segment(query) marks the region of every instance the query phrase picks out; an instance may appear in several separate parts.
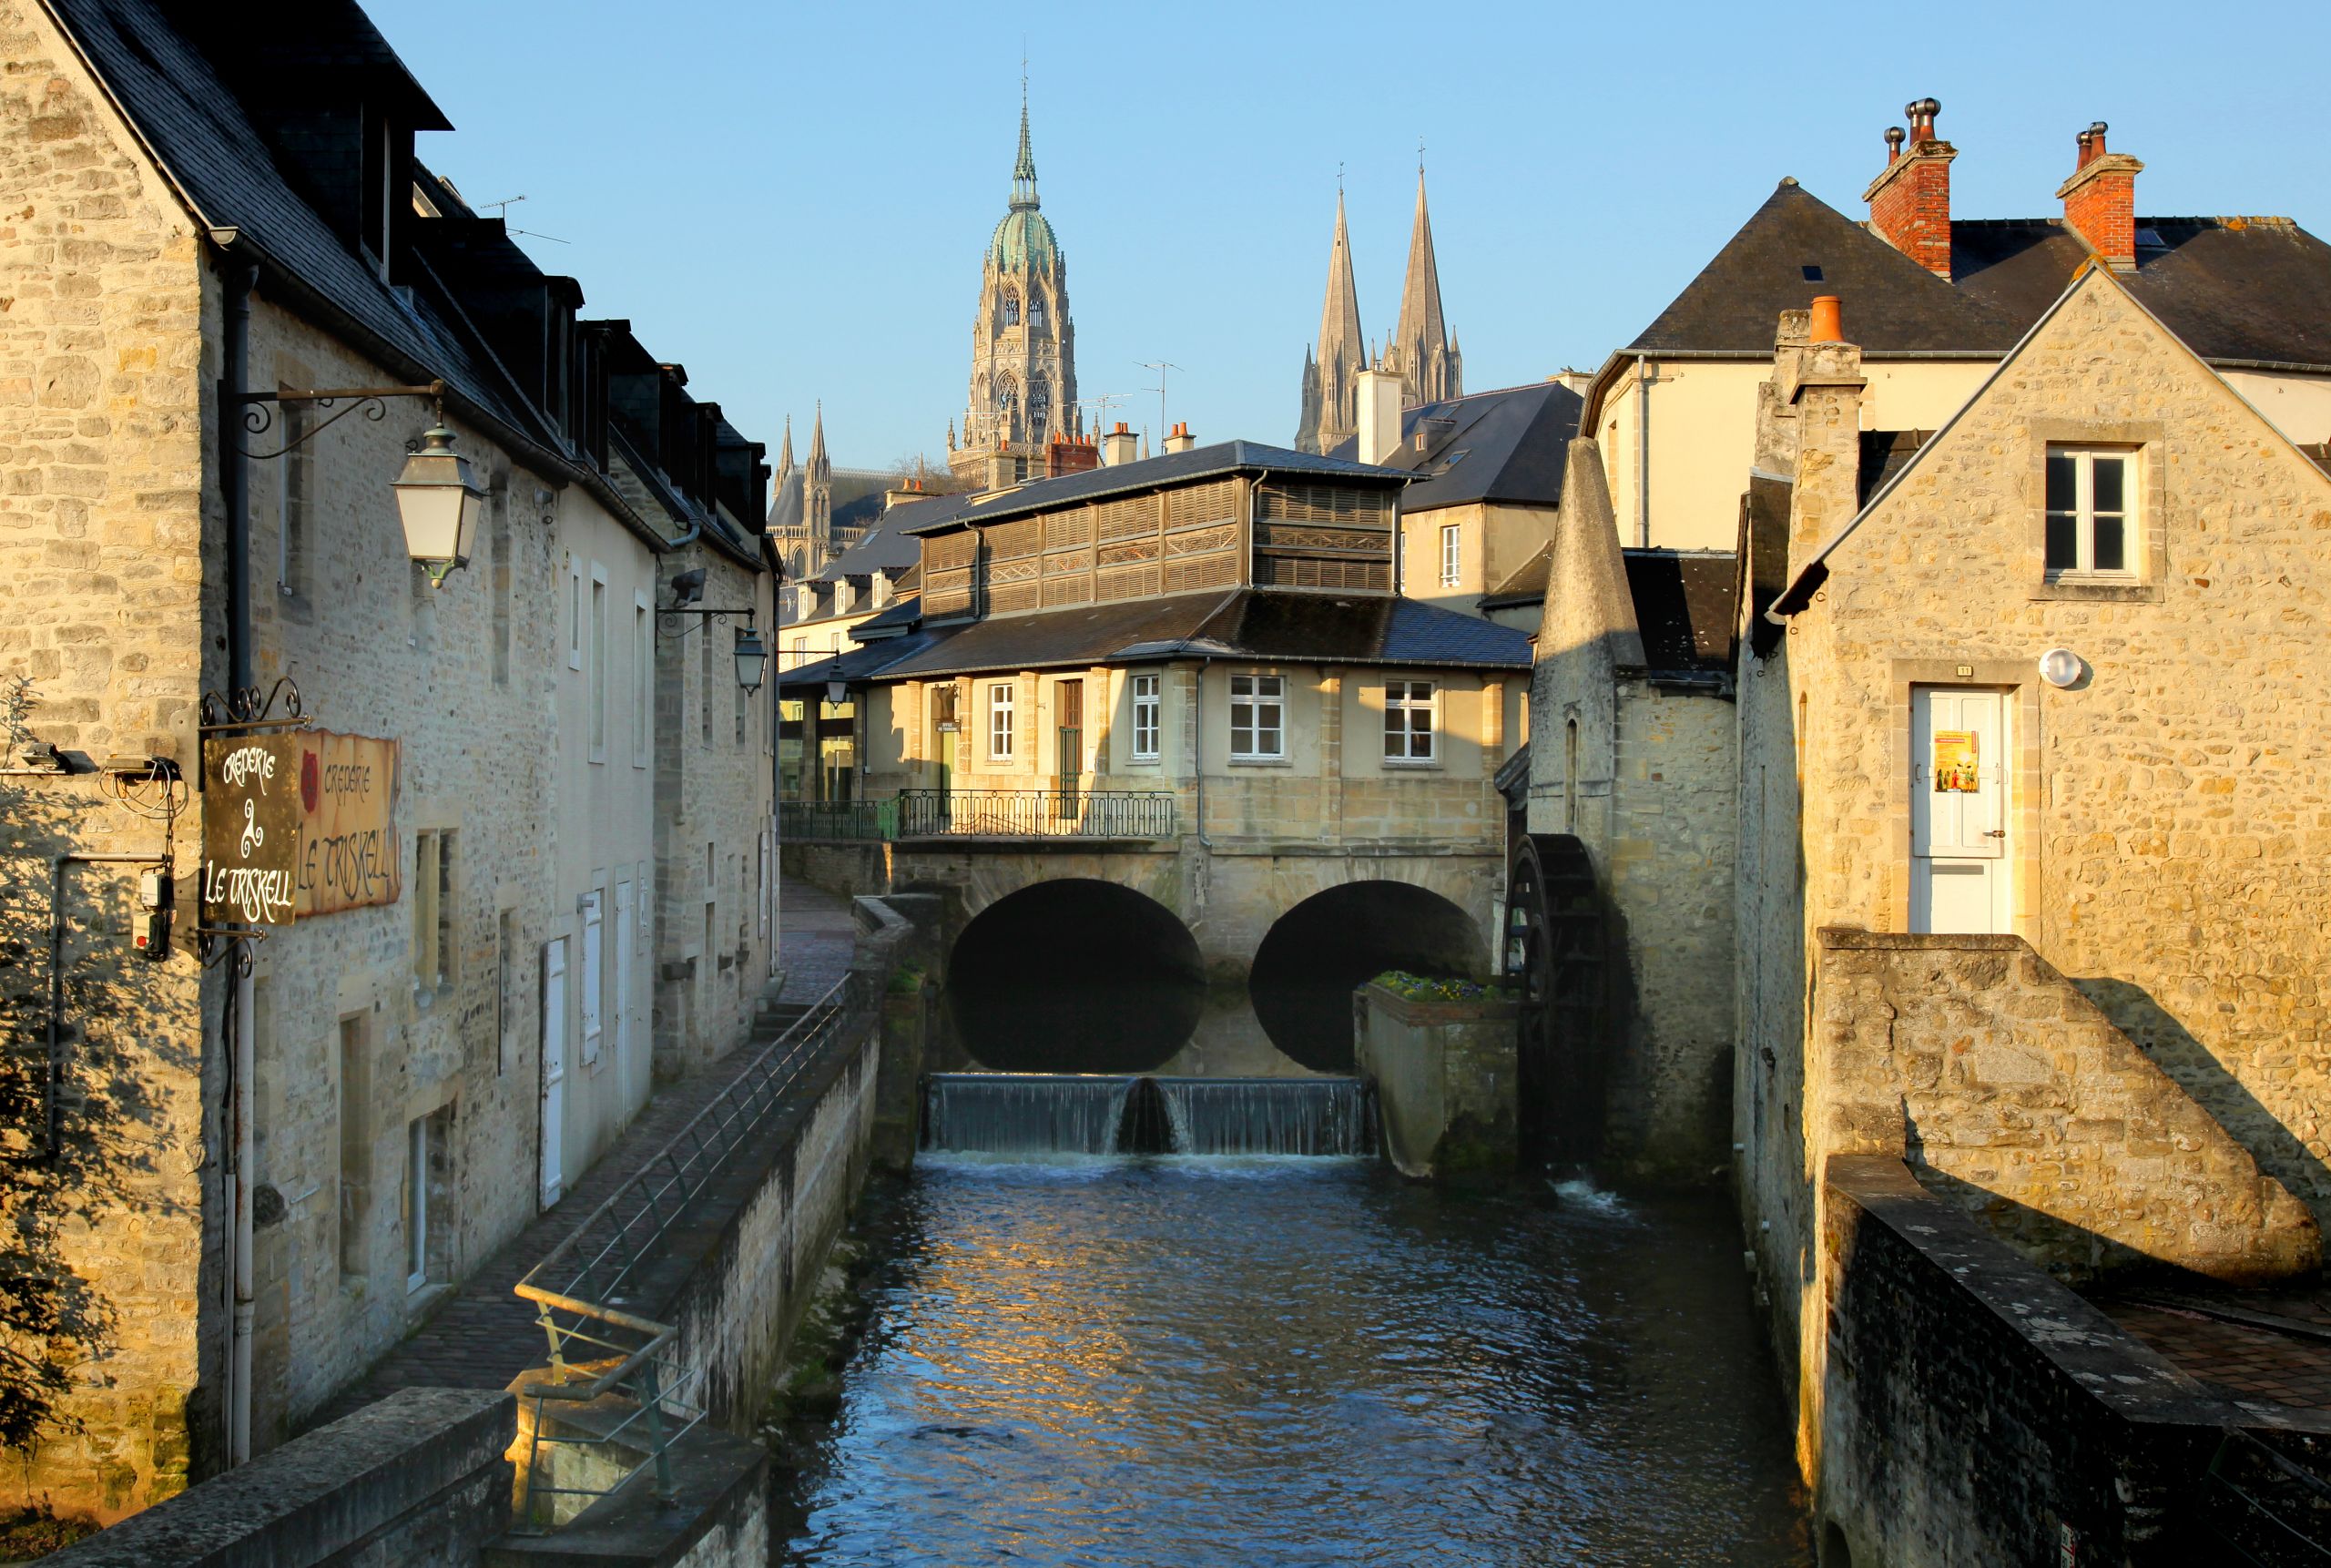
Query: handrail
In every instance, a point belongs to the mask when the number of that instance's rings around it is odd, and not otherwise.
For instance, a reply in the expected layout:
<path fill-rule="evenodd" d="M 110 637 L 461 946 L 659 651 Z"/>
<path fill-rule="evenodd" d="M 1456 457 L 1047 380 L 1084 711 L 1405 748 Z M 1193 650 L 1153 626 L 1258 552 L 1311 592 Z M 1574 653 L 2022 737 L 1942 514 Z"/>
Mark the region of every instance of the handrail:
<path fill-rule="evenodd" d="M 1074 789 L 1020 790 L 983 789 L 902 789 L 898 794 L 900 836 L 1064 837 L 1125 839 L 1163 839 L 1176 836 L 1178 796 L 1171 791 L 1079 790 Z"/>
<path fill-rule="evenodd" d="M 537 1460 L 542 1444 L 613 1444 L 637 1420 L 648 1425 L 647 1458 L 623 1479 L 653 1463 L 658 1497 L 667 1502 L 675 1496 L 670 1449 L 707 1413 L 684 1396 L 703 1372 L 680 1367 L 674 1353 L 677 1328 L 618 1308 L 618 1291 L 637 1268 L 658 1253 L 667 1234 L 775 1108 L 822 1049 L 871 1003 L 872 987 L 855 972 L 838 983 L 757 1054 L 517 1283 L 514 1294 L 534 1303 L 550 1350 L 549 1377 L 523 1386 L 534 1401 L 534 1420 L 519 1517 L 524 1529 L 547 1529 L 535 1507 L 555 1495 L 603 1496 L 604 1491 L 539 1482 Z M 620 1392 L 639 1407 L 608 1431 L 588 1437 L 543 1435 L 545 1401 L 586 1402 Z M 574 1345 L 616 1352 L 616 1364 L 574 1378 Z M 604 1231 L 605 1238 L 571 1274 L 565 1267 Z M 602 1279 L 594 1278 L 612 1258 L 618 1265 Z"/>

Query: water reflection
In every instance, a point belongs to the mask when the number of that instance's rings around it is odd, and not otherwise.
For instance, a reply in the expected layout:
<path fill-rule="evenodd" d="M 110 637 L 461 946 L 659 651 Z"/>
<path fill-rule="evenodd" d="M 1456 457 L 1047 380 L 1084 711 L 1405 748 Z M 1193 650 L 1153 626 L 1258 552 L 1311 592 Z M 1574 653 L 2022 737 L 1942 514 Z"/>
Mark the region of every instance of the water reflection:
<path fill-rule="evenodd" d="M 999 1160 L 938 1156 L 876 1205 L 873 1242 L 891 1250 L 874 1322 L 846 1378 L 842 1417 L 790 1489 L 796 1536 L 776 1561 L 819 1564 L 1804 1563 L 1778 1395 L 1745 1301 L 1728 1216 L 1717 1204 L 1459 1200 L 1397 1184 L 1371 1162 L 1260 1159 Z"/>

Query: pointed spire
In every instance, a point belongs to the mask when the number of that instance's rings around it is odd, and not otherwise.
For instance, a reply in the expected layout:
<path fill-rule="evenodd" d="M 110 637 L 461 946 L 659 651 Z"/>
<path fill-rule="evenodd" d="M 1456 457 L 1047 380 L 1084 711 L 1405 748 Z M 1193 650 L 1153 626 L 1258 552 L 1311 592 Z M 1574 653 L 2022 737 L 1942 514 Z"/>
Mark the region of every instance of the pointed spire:
<path fill-rule="evenodd" d="M 1307 351 L 1305 429 L 1298 433 L 1298 448 L 1308 452 L 1326 452 L 1352 433 L 1356 425 L 1357 372 L 1367 365 L 1367 350 L 1360 321 L 1345 204 L 1339 174 L 1337 209 L 1316 359 Z"/>
<path fill-rule="evenodd" d="M 1018 153 L 1014 167 L 1011 206 L 1013 210 L 1035 209 L 1040 204 L 1036 189 L 1036 173 L 1033 159 L 1029 118 L 1026 73 L 1023 60 L 1023 106 L 1020 122 Z"/>
<path fill-rule="evenodd" d="M 1439 402 L 1461 395 L 1461 385 L 1447 332 L 1429 214 L 1420 148 L 1416 209 L 1400 317 L 1389 351 L 1396 357 L 1410 405 Z"/>
<path fill-rule="evenodd" d="M 808 468 L 813 478 L 821 477 L 830 467 L 822 425 L 822 402 L 819 399 L 808 459 Z"/>
<path fill-rule="evenodd" d="M 780 482 L 795 466 L 789 413 L 786 416 L 783 436 L 777 471 L 777 479 Z"/>

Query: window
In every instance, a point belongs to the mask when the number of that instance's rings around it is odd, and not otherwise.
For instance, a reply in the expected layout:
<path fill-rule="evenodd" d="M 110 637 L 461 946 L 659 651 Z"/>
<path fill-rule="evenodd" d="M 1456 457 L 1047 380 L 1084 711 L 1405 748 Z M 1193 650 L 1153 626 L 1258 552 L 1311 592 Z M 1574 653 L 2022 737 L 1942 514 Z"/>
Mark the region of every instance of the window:
<path fill-rule="evenodd" d="M 1161 707 L 1161 677 L 1155 673 L 1133 677 L 1133 757 L 1138 760 L 1155 760 L 1160 757 Z"/>
<path fill-rule="evenodd" d="M 583 667 L 583 608 L 582 571 L 580 565 L 570 556 L 568 560 L 570 599 L 566 662 L 569 669 L 580 671 Z"/>
<path fill-rule="evenodd" d="M 508 485 L 500 484 L 492 490 L 488 523 L 491 532 L 489 556 L 493 596 L 492 617 L 492 666 L 494 684 L 505 688 L 510 683 L 514 582 L 513 554 L 513 529 L 509 514 Z"/>
<path fill-rule="evenodd" d="M 1437 692 L 1433 682 L 1420 680 L 1395 680 L 1386 683 L 1384 756 L 1388 761 L 1427 762 L 1436 759 Z"/>
<path fill-rule="evenodd" d="M 407 1254 L 408 1290 L 416 1290 L 426 1285 L 428 1278 L 430 1164 L 432 1150 L 430 1117 L 413 1118 L 408 1128 Z"/>
<path fill-rule="evenodd" d="M 602 895 L 595 891 L 584 895 L 579 996 L 582 1035 L 581 1060 L 585 1066 L 595 1066 L 599 1059 L 602 1033 L 603 947 Z"/>
<path fill-rule="evenodd" d="M 1020 300 L 1016 292 L 1006 290 L 1003 301 L 1003 324 L 1007 327 L 1018 326 L 1021 322 L 1022 311 Z"/>
<path fill-rule="evenodd" d="M 635 768 L 646 766 L 652 718 L 653 687 L 653 647 L 651 612 L 646 594 L 636 591 L 632 647 L 632 759 Z"/>
<path fill-rule="evenodd" d="M 2133 576 L 2131 505 L 2134 488 L 2134 453 L 2127 451 L 2105 451 L 2051 446 L 2046 453 L 2046 510 L 2045 569 L 2049 575 Z"/>
<path fill-rule="evenodd" d="M 509 1033 L 516 1010 L 511 988 L 515 975 L 515 911 L 504 910 L 498 914 L 496 927 L 494 1021 L 496 1077 L 503 1075 L 506 1070 Z"/>
<path fill-rule="evenodd" d="M 440 926 L 438 917 L 440 843 L 437 832 L 422 831 L 415 834 L 415 861 L 412 911 L 412 927 L 411 939 L 412 971 L 416 985 L 425 991 L 436 987 L 440 974 L 437 947 Z"/>
<path fill-rule="evenodd" d="M 711 745 L 714 732 L 713 722 L 715 679 L 714 639 L 707 634 L 699 636 L 701 661 L 699 689 L 701 741 L 707 748 Z"/>
<path fill-rule="evenodd" d="M 594 564 L 590 591 L 590 616 L 586 633 L 589 716 L 590 761 L 597 763 L 606 761 L 607 733 L 606 580 L 604 569 Z"/>
<path fill-rule="evenodd" d="M 339 1266 L 342 1278 L 356 1279 L 369 1273 L 368 1219 L 372 1160 L 369 1027 L 369 1015 L 359 1012 L 339 1020 Z"/>
<path fill-rule="evenodd" d="M 1440 582 L 1442 586 L 1457 586 L 1461 581 L 1461 531 L 1459 524 L 1448 524 L 1441 527 L 1440 533 Z"/>
<path fill-rule="evenodd" d="M 988 754 L 991 760 L 1008 761 L 1014 756 L 1015 706 L 1015 688 L 1011 683 L 999 683 L 989 687 Z"/>
<path fill-rule="evenodd" d="M 1273 760 L 1284 758 L 1284 677 L 1273 675 L 1234 675 L 1230 677 L 1231 697 L 1231 755 L 1234 759 Z"/>

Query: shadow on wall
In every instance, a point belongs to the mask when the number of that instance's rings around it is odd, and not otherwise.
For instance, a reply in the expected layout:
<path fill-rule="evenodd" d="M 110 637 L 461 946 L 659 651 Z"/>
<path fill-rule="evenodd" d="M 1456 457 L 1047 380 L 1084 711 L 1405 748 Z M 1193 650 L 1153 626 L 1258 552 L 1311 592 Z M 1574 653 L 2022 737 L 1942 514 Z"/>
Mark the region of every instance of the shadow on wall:
<path fill-rule="evenodd" d="M 2176 1016 L 2137 983 L 2114 978 L 2083 977 L 2071 982 L 2132 1040 L 2143 1053 L 2173 1079 L 2268 1172 L 2311 1208 L 2327 1234 L 2331 1234 L 2331 1167 L 2294 1131 L 2254 1095 Z"/>
<path fill-rule="evenodd" d="M 199 1050 L 180 1019 L 163 1019 L 151 1011 L 158 988 L 188 986 L 195 961 L 184 948 L 152 966 L 128 948 L 138 866 L 66 864 L 59 881 L 57 857 L 98 847 L 161 848 L 164 830 L 107 799 L 90 774 L 35 780 L 0 773 L 0 1443 L 59 1482 L 87 1480 L 89 1502 L 119 1511 L 140 1478 L 118 1460 L 87 1452 L 86 1476 L 55 1447 L 77 1447 L 84 1429 L 72 1400 L 119 1346 L 120 1312 L 103 1282 L 75 1267 L 88 1237 L 118 1237 L 131 1209 L 152 1220 L 184 1218 L 205 1156 L 199 1141 L 172 1142 L 173 1115 L 157 1083 L 193 1091 L 199 1083 Z M 28 680 L 19 677 L 0 691 L 0 769 L 14 769 L 32 734 L 36 701 Z M 217 1288 L 219 1258 L 206 1255 L 179 1275 L 178 1310 L 189 1313 Z M 55 1149 L 49 1149 L 51 985 L 60 978 Z M 198 1474 L 213 1434 L 191 1407 L 183 1413 Z M 53 914 L 64 921 L 61 973 L 52 970 Z M 177 1425 L 180 1411 L 155 1410 L 156 1427 Z"/>

